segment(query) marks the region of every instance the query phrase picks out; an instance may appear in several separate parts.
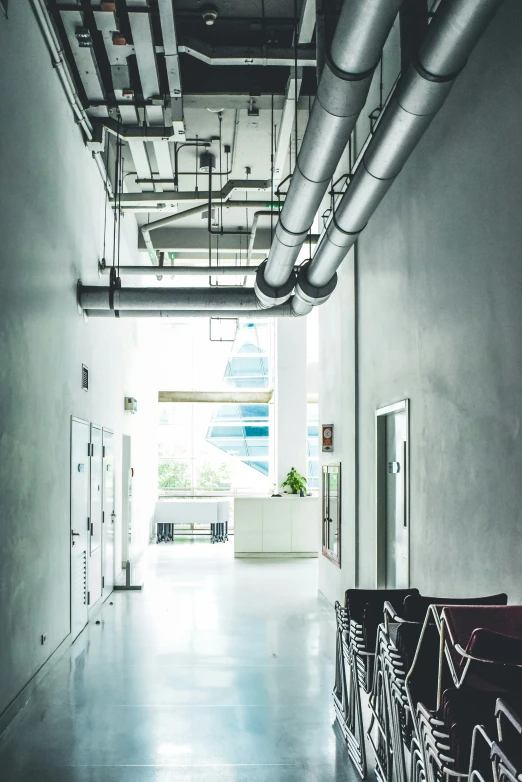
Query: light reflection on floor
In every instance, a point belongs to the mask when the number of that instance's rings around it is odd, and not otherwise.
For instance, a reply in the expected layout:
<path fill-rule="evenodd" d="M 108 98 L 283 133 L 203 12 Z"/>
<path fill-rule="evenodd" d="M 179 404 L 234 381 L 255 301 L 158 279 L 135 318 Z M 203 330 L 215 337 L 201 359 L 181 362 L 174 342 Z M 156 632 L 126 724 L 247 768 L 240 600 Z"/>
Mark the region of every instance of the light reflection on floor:
<path fill-rule="evenodd" d="M 169 780 L 199 782 L 322 782 L 354 778 L 340 734 L 332 726 L 331 690 L 333 682 L 335 627 L 332 607 L 317 594 L 317 560 L 234 560 L 232 543 L 211 545 L 207 540 L 176 539 L 176 543 L 151 546 L 143 567 L 144 593 L 115 593 L 102 608 L 100 625 L 90 624 L 70 650 L 46 678 L 0 747 L 0 778 L 15 782 L 106 782 L 165 782 Z"/>

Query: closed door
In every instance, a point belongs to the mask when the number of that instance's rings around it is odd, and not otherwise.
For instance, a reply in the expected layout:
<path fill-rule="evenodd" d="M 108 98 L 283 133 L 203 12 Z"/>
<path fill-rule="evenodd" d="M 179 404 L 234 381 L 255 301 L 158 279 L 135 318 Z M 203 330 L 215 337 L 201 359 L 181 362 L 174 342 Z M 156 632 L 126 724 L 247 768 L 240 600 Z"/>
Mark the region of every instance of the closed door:
<path fill-rule="evenodd" d="M 89 591 L 91 608 L 99 600 L 102 594 L 102 539 L 103 511 L 102 496 L 103 474 L 103 459 L 102 428 L 91 424 L 91 438 L 90 501 L 90 531 L 89 562 Z"/>
<path fill-rule="evenodd" d="M 408 588 L 409 575 L 408 556 L 408 530 L 406 497 L 407 475 L 407 423 L 406 410 L 386 416 L 386 526 L 386 588 Z"/>
<path fill-rule="evenodd" d="M 102 435 L 103 445 L 103 557 L 102 561 L 103 567 L 103 594 L 108 594 L 113 590 L 115 579 L 115 489 L 114 466 L 114 444 L 113 433 L 109 430 L 103 429 Z"/>
<path fill-rule="evenodd" d="M 88 622 L 88 581 L 89 531 L 89 465 L 90 437 L 89 424 L 72 418 L 71 427 L 71 583 L 71 634 L 75 639 Z"/>
<path fill-rule="evenodd" d="M 122 566 L 124 567 L 126 562 L 131 560 L 131 542 L 132 532 L 131 528 L 132 520 L 132 478 L 131 455 L 131 437 L 127 435 L 123 435 L 122 440 L 122 481 L 121 485 L 122 491 L 122 523 L 121 527 L 122 535 Z"/>

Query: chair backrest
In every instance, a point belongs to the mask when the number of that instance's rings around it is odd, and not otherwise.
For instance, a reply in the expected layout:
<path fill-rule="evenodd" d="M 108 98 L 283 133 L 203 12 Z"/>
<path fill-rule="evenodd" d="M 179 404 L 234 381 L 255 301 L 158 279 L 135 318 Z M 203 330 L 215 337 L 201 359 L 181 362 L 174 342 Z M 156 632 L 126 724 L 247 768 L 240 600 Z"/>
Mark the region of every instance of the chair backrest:
<path fill-rule="evenodd" d="M 508 596 L 504 593 L 493 595 L 471 598 L 428 597 L 417 593 L 405 597 L 404 602 L 404 612 L 401 617 L 407 620 L 415 622 L 423 622 L 430 605 L 490 605 L 503 606 L 507 605 Z"/>
<path fill-rule="evenodd" d="M 347 609 L 350 619 L 360 624 L 363 624 L 365 609 L 368 616 L 380 612 L 381 620 L 384 608 L 384 603 L 388 601 L 393 606 L 397 613 L 401 613 L 404 601 L 407 596 L 419 594 L 417 589 L 414 588 L 410 589 L 348 589 L 345 593 L 345 608 Z"/>

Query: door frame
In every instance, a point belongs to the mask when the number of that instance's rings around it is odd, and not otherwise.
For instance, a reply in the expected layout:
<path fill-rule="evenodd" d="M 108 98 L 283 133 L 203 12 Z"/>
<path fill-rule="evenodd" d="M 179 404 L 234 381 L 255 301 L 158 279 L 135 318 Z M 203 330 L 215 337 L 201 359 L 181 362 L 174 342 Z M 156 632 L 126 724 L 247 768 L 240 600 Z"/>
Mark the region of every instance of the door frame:
<path fill-rule="evenodd" d="M 90 436 L 91 450 L 89 460 L 89 508 L 90 530 L 88 551 L 89 581 L 89 611 L 93 608 L 103 596 L 103 427 L 99 424 L 90 422 Z M 93 551 L 100 551 L 99 555 L 100 567 L 99 575 L 100 579 L 99 585 L 100 593 L 97 599 L 93 599 L 93 594 L 94 590 L 90 588 L 94 583 L 92 538 L 93 540 L 93 525 L 95 522 L 93 519 L 93 505 L 92 501 L 93 497 L 93 459 L 97 456 L 93 452 L 93 430 L 99 431 L 99 439 L 102 450 L 101 456 L 100 517 L 98 522 L 100 526 L 100 530 L 99 547 Z"/>
<path fill-rule="evenodd" d="M 104 599 L 112 592 L 116 578 L 116 568 L 115 549 L 116 543 L 115 536 L 116 527 L 115 523 L 112 531 L 113 537 L 113 563 L 112 584 L 109 592 L 103 591 L 108 588 L 105 582 L 105 568 L 106 564 L 105 557 L 106 552 L 105 548 L 106 542 L 108 525 L 114 524 L 111 519 L 107 520 L 105 516 L 106 489 L 105 480 L 105 472 L 106 460 L 104 435 L 109 434 L 112 438 L 112 470 L 113 492 L 113 511 L 115 515 L 116 501 L 116 478 L 114 468 L 114 446 L 115 438 L 113 429 L 106 427 L 102 427 L 102 473 L 103 477 L 102 486 L 102 598 Z"/>
<path fill-rule="evenodd" d="M 73 503 L 72 468 L 73 444 L 73 423 L 85 424 L 88 428 L 88 436 L 90 444 L 90 422 L 77 416 L 71 415 L 69 429 L 69 552 L 69 585 L 70 607 L 70 634 L 74 633 L 73 622 L 73 570 L 72 539 Z M 90 543 L 87 537 L 86 550 L 86 595 L 89 591 L 89 571 L 88 564 Z M 88 481 L 89 493 L 87 513 L 90 513 L 90 454 L 88 457 Z M 82 631 L 88 623 L 89 604 L 87 602 L 87 619 Z"/>
<path fill-rule="evenodd" d="M 395 403 L 377 409 L 375 415 L 376 451 L 376 588 L 384 588 L 386 583 L 386 444 L 386 416 L 401 412 L 406 412 L 406 447 L 405 484 L 404 488 L 405 516 L 407 531 L 408 561 L 408 568 L 407 587 L 410 582 L 410 400 L 407 398 Z"/>

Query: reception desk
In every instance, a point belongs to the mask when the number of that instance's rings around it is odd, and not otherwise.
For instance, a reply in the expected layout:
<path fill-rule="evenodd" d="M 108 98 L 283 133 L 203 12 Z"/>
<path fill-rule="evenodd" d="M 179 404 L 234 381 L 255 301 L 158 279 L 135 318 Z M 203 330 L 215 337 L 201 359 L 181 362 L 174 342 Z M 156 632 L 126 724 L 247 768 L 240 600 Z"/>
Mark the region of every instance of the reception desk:
<path fill-rule="evenodd" d="M 234 498 L 234 557 L 317 557 L 319 552 L 321 523 L 319 501 L 317 497 L 302 497 L 295 495 L 286 495 L 280 498 L 262 497 Z"/>

